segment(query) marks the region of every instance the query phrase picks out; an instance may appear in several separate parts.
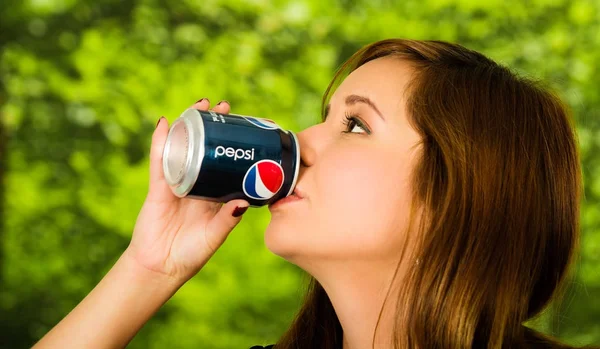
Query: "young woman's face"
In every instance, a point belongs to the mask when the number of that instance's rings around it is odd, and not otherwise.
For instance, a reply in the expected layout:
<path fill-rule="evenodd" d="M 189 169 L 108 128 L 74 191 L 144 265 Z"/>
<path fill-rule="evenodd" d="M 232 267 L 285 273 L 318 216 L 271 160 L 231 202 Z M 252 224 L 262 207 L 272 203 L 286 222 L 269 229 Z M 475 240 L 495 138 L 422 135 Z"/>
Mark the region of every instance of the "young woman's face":
<path fill-rule="evenodd" d="M 408 178 L 419 148 L 414 146 L 420 139 L 417 133 L 409 126 L 406 116 L 404 94 L 405 88 L 412 72 L 408 64 L 396 58 L 385 57 L 368 62 L 351 73 L 343 82 L 332 96 L 326 121 L 308 128 L 298 134 L 301 150 L 302 163 L 296 188 L 304 195 L 303 199 L 268 208 L 272 215 L 265 237 L 266 245 L 272 252 L 297 264 L 321 259 L 334 260 L 385 260 L 397 258 L 405 237 L 401 233 L 406 227 L 410 199 Z M 358 118 L 359 124 L 352 119 L 349 125 L 344 124 L 347 116 Z"/>

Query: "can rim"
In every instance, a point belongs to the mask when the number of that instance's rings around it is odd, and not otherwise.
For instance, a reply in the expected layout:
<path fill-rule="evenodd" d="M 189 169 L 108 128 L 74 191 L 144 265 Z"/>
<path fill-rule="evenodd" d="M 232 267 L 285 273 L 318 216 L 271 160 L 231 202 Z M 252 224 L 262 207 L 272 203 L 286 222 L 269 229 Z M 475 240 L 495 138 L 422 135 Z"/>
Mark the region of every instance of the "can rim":
<path fill-rule="evenodd" d="M 179 197 L 185 197 L 192 189 L 198 178 L 204 155 L 204 127 L 202 117 L 199 111 L 193 108 L 189 108 L 183 112 L 177 120 L 172 124 L 171 130 L 176 123 L 183 122 L 188 132 L 187 156 L 183 170 L 184 172 L 180 180 L 173 184 L 169 183 L 173 193 Z M 163 171 L 167 174 L 167 157 L 163 155 Z M 171 145 L 167 143 L 165 150 L 169 147 Z"/>
<path fill-rule="evenodd" d="M 293 180 L 288 193 L 287 193 L 286 197 L 292 194 L 295 188 L 298 177 L 299 170 L 300 166 L 300 151 L 299 142 L 295 133 L 289 130 L 286 131 L 291 135 L 294 142 L 294 144 L 296 152 L 295 170 L 294 171 Z"/>

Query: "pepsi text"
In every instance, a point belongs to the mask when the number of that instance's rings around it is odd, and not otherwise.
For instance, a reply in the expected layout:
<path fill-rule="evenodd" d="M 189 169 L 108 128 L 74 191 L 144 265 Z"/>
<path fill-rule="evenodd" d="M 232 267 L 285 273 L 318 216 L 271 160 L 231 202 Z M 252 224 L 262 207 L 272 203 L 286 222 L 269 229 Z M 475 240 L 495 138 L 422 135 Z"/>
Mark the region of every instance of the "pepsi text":
<path fill-rule="evenodd" d="M 254 153 L 255 149 L 253 148 L 248 150 L 240 149 L 242 148 L 235 149 L 231 147 L 226 148 L 222 146 L 217 146 L 215 150 L 215 158 L 218 158 L 220 156 L 233 157 L 235 161 L 239 159 L 250 160 L 254 160 Z"/>

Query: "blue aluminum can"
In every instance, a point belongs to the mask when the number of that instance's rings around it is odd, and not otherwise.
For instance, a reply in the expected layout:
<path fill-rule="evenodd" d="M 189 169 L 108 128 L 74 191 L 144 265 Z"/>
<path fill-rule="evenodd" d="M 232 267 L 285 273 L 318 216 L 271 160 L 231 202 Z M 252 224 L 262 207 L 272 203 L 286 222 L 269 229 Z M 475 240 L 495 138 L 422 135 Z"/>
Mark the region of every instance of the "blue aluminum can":
<path fill-rule="evenodd" d="M 297 137 L 292 131 L 284 130 L 271 120 L 248 116 L 187 109 L 170 127 L 163 153 L 163 171 L 167 182 L 176 196 L 198 198 L 222 203 L 235 199 L 246 199 L 251 206 L 257 207 L 267 205 L 292 194 L 297 180 L 300 161 L 300 151 Z"/>

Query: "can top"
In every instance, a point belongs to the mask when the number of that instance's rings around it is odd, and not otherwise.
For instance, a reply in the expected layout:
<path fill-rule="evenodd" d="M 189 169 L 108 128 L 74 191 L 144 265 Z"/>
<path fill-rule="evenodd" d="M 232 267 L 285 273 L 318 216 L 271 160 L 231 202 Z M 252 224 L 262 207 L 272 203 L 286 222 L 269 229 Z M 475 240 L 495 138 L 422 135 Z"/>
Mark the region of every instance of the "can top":
<path fill-rule="evenodd" d="M 187 195 L 192 188 L 197 178 L 203 157 L 204 151 L 204 134 L 202 124 L 202 120 L 193 109 L 187 109 L 172 125 L 168 134 L 163 152 L 163 171 L 167 182 L 172 188 L 175 195 L 179 197 L 183 197 Z"/>

